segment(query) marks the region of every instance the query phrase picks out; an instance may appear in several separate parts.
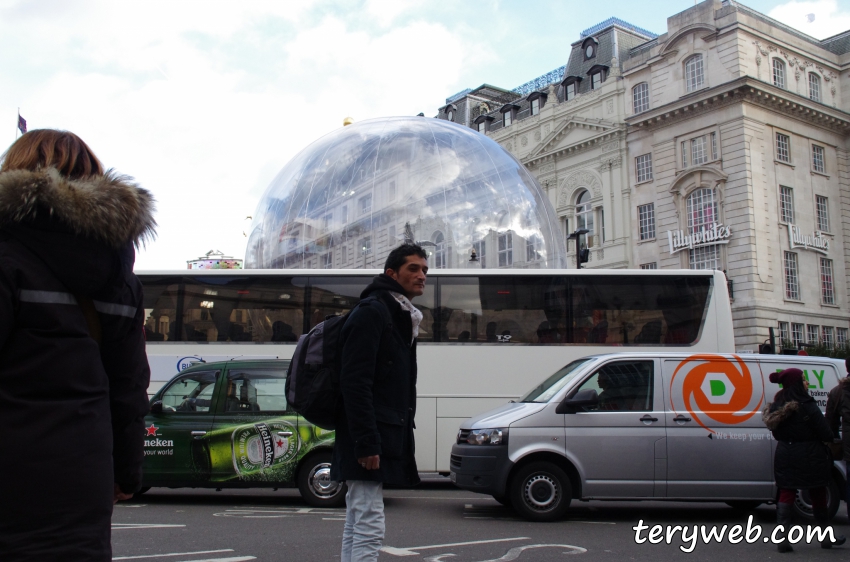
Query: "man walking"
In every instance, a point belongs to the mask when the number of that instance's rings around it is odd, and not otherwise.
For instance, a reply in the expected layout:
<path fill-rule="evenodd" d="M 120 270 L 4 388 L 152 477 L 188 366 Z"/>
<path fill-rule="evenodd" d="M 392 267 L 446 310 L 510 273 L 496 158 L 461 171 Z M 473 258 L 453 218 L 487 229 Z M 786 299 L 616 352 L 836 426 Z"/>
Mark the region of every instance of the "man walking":
<path fill-rule="evenodd" d="M 838 430 L 840 425 L 843 444 L 845 465 L 847 469 L 847 473 L 850 474 L 850 358 L 846 358 L 845 363 L 846 377 L 840 380 L 838 385 L 831 390 L 828 395 L 825 417 L 834 435 L 839 436 Z M 850 485 L 845 486 L 848 518 L 850 518 Z"/>
<path fill-rule="evenodd" d="M 331 478 L 348 483 L 347 510 L 342 543 L 341 562 L 363 562 L 376 560 L 385 532 L 382 491 L 383 483 L 410 487 L 420 482 L 414 456 L 413 422 L 416 406 L 416 379 L 417 375 L 415 342 L 423 314 L 411 304 L 412 298 L 423 295 L 428 268 L 425 251 L 419 245 L 405 244 L 393 250 L 388 256 L 384 270 L 361 294 L 361 301 L 350 315 L 343 328 L 340 381 L 341 401 L 336 413 L 336 437 Z"/>

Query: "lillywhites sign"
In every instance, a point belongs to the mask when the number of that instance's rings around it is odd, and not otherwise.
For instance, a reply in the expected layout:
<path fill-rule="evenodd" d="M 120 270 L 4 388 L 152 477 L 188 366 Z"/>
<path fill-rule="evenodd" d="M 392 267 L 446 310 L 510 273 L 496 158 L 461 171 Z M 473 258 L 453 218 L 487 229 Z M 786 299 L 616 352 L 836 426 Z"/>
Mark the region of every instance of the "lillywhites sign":
<path fill-rule="evenodd" d="M 675 231 L 668 231 L 668 239 L 671 254 L 686 249 L 692 249 L 697 247 L 720 244 L 728 244 L 731 233 L 730 227 L 722 225 L 722 223 L 713 223 L 707 230 L 704 226 L 698 232 L 687 234 L 683 230 Z"/>
<path fill-rule="evenodd" d="M 829 250 L 830 243 L 829 239 L 824 238 L 821 231 L 815 231 L 810 235 L 804 235 L 799 227 L 788 223 L 788 230 L 790 249 L 801 247 L 822 253 L 827 254 Z"/>

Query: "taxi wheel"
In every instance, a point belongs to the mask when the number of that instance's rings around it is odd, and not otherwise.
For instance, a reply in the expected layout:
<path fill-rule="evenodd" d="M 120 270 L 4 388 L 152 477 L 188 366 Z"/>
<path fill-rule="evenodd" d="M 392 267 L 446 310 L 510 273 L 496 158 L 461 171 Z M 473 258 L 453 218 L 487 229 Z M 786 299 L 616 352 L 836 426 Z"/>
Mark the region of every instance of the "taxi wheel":
<path fill-rule="evenodd" d="M 322 451 L 308 457 L 302 464 L 298 474 L 297 482 L 302 497 L 310 505 L 316 507 L 337 507 L 344 506 L 347 487 L 344 483 L 335 482 L 330 479 L 332 456 L 331 451 Z"/>
<path fill-rule="evenodd" d="M 561 468 L 551 462 L 533 462 L 520 468 L 512 479 L 509 498 L 512 506 L 520 516 L 531 521 L 546 522 L 555 521 L 561 518 L 566 512 L 571 501 L 572 492 L 569 477 Z"/>

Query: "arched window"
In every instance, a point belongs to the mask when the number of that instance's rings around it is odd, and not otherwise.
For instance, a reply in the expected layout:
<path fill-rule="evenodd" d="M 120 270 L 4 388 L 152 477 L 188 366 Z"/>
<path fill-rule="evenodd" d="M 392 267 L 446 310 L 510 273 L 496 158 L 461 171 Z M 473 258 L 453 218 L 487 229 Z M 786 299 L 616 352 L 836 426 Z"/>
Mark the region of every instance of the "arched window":
<path fill-rule="evenodd" d="M 442 269 L 447 268 L 447 249 L 444 236 L 441 231 L 437 231 L 434 236 L 433 240 L 436 246 L 434 253 L 434 269 Z"/>
<path fill-rule="evenodd" d="M 817 74 L 813 73 L 809 73 L 808 78 L 809 94 L 809 98 L 814 101 L 819 102 L 821 101 L 821 95 L 820 78 Z"/>
<path fill-rule="evenodd" d="M 783 89 L 786 87 L 785 72 L 785 63 L 778 58 L 772 58 L 772 70 L 773 84 L 778 87 Z"/>
<path fill-rule="evenodd" d="M 453 109 L 449 109 L 447 112 L 447 120 L 452 121 L 454 121 L 454 113 Z"/>
<path fill-rule="evenodd" d="M 704 81 L 704 74 L 703 57 L 701 54 L 697 54 L 688 59 L 685 64 L 685 75 L 687 90 L 689 92 L 695 91 L 703 87 Z"/>
<path fill-rule="evenodd" d="M 581 249 L 592 246 L 588 242 L 588 236 L 594 235 L 594 218 L 590 200 L 591 196 L 589 191 L 585 190 L 577 197 L 576 208 L 576 230 L 586 229 L 588 232 L 579 236 L 578 241 L 578 248 Z"/>
<path fill-rule="evenodd" d="M 648 110 L 649 109 L 648 86 L 647 82 L 636 85 L 633 89 L 633 108 L 635 114 Z"/>
<path fill-rule="evenodd" d="M 709 231 L 715 222 L 719 222 L 716 195 L 716 190 L 709 188 L 700 188 L 692 192 L 687 198 L 686 202 L 688 222 L 688 233 L 692 235 L 704 230 Z M 720 263 L 719 244 L 700 246 L 689 250 L 689 269 L 720 269 Z"/>

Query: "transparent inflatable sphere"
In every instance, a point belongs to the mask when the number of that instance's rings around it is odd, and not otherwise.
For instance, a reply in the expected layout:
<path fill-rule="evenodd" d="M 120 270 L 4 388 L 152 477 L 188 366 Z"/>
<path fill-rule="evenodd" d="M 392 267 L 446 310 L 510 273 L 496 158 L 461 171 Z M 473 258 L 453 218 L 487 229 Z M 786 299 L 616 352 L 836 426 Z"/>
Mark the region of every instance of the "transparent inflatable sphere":
<path fill-rule="evenodd" d="M 469 128 L 446 121 L 422 117 L 397 117 L 368 120 L 340 128 L 313 143 L 289 162 L 268 187 L 254 215 L 245 260 L 245 268 L 324 269 L 382 268 L 390 250 L 407 241 L 416 241 L 428 251 L 430 268 L 565 268 L 565 247 L 554 210 L 537 182 L 515 158 L 491 139 Z M 470 260 L 474 249 L 478 261 Z"/>

